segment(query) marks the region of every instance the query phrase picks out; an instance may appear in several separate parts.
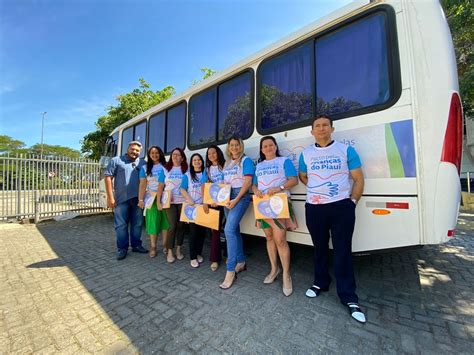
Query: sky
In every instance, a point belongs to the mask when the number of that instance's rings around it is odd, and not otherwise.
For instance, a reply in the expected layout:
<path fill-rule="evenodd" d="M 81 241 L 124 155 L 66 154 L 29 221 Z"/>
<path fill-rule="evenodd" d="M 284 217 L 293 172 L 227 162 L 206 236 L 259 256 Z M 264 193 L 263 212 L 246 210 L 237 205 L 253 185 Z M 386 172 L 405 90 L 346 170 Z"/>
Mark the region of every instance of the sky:
<path fill-rule="evenodd" d="M 191 86 L 194 80 L 203 78 L 199 68 L 206 67 L 221 71 L 325 15 L 347 4 L 347 0 L 131 0 L 0 0 L 0 133 L 22 141 L 28 146 L 41 142 L 42 112 L 48 112 L 44 117 L 44 144 L 61 145 L 80 150 L 80 141 L 88 133 L 94 131 L 97 118 L 106 114 L 108 107 L 116 104 L 115 96 L 129 92 L 139 87 L 139 78 L 144 78 L 151 86 L 151 90 L 158 90 L 170 85 L 179 93 Z"/>

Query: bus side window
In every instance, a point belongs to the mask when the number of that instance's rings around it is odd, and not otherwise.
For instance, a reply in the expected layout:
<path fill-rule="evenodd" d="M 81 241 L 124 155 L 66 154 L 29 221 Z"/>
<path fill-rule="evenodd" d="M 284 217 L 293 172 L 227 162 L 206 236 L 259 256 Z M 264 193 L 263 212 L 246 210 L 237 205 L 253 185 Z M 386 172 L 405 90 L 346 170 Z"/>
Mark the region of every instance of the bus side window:
<path fill-rule="evenodd" d="M 315 51 L 316 67 L 316 90 L 317 114 L 325 114 L 336 115 L 386 103 L 391 97 L 386 28 L 386 19 L 384 13 L 377 13 L 316 39 Z"/>
<path fill-rule="evenodd" d="M 244 139 L 248 138 L 252 134 L 253 128 L 253 83 L 254 77 L 251 69 L 246 71 L 211 88 L 192 96 L 189 102 L 188 127 L 188 144 L 190 149 L 198 149 L 214 143 L 222 143 L 233 134 L 237 134 Z"/>
<path fill-rule="evenodd" d="M 166 140 L 166 146 L 165 153 L 170 153 L 174 148 L 179 147 L 183 149 L 185 148 L 185 130 L 186 108 L 186 104 L 184 102 L 168 110 L 167 111 L 167 117 Z"/>
<path fill-rule="evenodd" d="M 259 91 L 259 106 L 260 110 L 259 119 L 259 128 L 262 133 L 271 132 L 279 129 L 278 127 L 301 123 L 309 120 L 313 117 L 312 98 L 313 94 L 311 77 L 312 69 L 312 60 L 313 41 L 307 41 L 307 42 L 285 52 L 262 63 L 258 71 L 259 79 L 258 89 Z"/>

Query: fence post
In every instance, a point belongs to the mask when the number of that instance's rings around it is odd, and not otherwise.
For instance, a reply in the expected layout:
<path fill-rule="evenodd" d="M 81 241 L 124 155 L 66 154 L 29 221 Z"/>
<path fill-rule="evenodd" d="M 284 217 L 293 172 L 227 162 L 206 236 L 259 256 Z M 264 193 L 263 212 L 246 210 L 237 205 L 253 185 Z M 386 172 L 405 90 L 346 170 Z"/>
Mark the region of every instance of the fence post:
<path fill-rule="evenodd" d="M 21 167 L 20 163 L 22 158 L 22 154 L 20 154 L 20 158 L 19 160 L 17 159 L 15 163 L 16 179 L 17 202 L 16 211 L 17 219 L 21 219 L 21 188 L 20 184 L 21 180 L 20 173 L 21 175 Z M 18 154 L 17 157 L 18 159 Z"/>
<path fill-rule="evenodd" d="M 469 195 L 471 193 L 470 182 L 470 172 L 467 172 L 467 187 Z"/>
<path fill-rule="evenodd" d="M 35 190 L 34 193 L 34 210 L 35 214 L 34 221 L 35 224 L 39 223 L 40 217 L 39 218 L 40 212 L 39 197 L 38 190 Z"/>

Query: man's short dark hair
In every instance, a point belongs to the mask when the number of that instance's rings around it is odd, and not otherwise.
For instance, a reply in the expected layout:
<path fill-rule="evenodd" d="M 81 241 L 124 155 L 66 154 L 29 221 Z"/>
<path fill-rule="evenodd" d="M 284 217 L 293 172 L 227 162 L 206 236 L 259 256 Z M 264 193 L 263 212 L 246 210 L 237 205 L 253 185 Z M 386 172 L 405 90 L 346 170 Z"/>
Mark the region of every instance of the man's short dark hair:
<path fill-rule="evenodd" d="M 312 127 L 314 127 L 314 122 L 319 119 L 322 118 L 328 119 L 330 122 L 330 126 L 333 127 L 333 118 L 329 115 L 325 114 L 321 114 L 316 116 L 314 117 L 316 118 L 314 118 L 312 123 Z"/>

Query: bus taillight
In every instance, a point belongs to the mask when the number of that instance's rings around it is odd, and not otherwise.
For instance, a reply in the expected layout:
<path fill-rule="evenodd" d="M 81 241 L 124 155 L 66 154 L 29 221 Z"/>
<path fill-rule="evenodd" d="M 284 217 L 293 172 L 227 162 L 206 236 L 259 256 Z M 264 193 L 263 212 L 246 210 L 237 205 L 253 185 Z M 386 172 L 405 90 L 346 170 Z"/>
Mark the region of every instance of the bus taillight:
<path fill-rule="evenodd" d="M 452 230 L 448 230 L 447 235 L 447 237 L 454 237 L 455 230 L 453 228 Z"/>
<path fill-rule="evenodd" d="M 442 150 L 441 161 L 452 163 L 457 167 L 458 173 L 460 173 L 460 171 L 462 152 L 463 126 L 462 107 L 459 95 L 453 92 L 449 113 L 447 126 Z"/>

